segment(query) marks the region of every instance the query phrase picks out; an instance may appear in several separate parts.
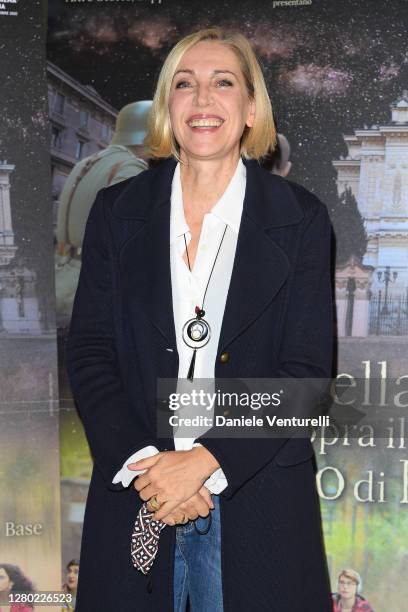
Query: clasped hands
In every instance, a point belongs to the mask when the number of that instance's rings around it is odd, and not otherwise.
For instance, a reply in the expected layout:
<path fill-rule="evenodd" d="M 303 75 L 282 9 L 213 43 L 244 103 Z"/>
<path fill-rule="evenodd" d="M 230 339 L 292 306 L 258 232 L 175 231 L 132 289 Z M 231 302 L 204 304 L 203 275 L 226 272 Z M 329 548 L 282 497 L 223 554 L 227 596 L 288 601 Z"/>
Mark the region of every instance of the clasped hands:
<path fill-rule="evenodd" d="M 214 508 L 210 492 L 203 484 L 207 479 L 220 465 L 212 454 L 204 446 L 195 446 L 191 450 L 181 451 L 164 451 L 152 456 L 127 465 L 130 470 L 147 470 L 144 474 L 140 474 L 134 481 L 134 487 L 139 493 L 141 499 L 147 502 L 154 494 L 160 504 L 160 509 L 155 512 L 153 518 L 157 520 L 161 520 L 168 525 L 173 525 L 183 522 L 182 516 L 194 521 L 198 516 L 207 517 L 210 509 Z"/>

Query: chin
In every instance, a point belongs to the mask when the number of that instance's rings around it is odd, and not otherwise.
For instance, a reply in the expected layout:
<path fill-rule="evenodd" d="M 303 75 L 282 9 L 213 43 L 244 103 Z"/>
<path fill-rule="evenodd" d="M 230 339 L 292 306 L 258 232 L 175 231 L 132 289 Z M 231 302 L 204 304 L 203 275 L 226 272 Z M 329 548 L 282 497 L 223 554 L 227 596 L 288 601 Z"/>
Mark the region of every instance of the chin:
<path fill-rule="evenodd" d="M 208 158 L 220 157 L 220 152 L 211 150 L 212 151 L 206 150 L 200 150 L 196 151 L 190 151 L 186 152 L 186 157 L 203 158 L 203 159 Z"/>

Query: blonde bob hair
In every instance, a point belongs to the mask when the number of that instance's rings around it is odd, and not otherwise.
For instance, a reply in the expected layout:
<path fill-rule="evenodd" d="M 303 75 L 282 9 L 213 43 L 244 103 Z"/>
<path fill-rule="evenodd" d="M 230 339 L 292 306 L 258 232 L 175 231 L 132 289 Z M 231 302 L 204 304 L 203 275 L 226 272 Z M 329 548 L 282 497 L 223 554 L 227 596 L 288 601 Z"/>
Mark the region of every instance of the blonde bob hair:
<path fill-rule="evenodd" d="M 240 145 L 240 155 L 248 159 L 258 159 L 275 149 L 277 145 L 277 137 L 271 104 L 262 72 L 255 54 L 249 42 L 242 34 L 234 32 L 228 34 L 220 28 L 214 27 L 195 32 L 181 39 L 172 49 L 165 60 L 160 72 L 149 116 L 147 133 L 144 142 L 147 155 L 152 158 L 165 158 L 173 156 L 180 162 L 179 146 L 175 138 L 171 125 L 168 107 L 172 81 L 178 65 L 185 52 L 200 41 L 214 41 L 224 44 L 234 52 L 240 64 L 246 85 L 249 98 L 255 101 L 256 108 L 254 122 L 252 127 L 245 126 Z"/>

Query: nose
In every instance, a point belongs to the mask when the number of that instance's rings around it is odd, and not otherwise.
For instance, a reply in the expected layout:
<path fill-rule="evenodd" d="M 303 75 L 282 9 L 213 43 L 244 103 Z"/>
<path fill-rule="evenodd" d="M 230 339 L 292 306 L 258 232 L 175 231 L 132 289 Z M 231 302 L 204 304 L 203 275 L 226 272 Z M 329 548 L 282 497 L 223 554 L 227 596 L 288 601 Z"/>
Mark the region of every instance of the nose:
<path fill-rule="evenodd" d="M 195 103 L 198 106 L 206 106 L 212 104 L 212 101 L 210 87 L 206 84 L 202 83 L 198 84 L 196 92 Z"/>

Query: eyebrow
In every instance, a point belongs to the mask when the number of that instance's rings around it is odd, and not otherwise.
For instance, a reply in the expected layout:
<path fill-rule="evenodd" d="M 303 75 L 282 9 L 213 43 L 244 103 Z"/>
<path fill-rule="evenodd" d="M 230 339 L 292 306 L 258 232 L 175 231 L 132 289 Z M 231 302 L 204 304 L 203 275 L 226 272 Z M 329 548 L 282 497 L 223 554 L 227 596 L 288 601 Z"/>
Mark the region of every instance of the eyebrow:
<path fill-rule="evenodd" d="M 221 69 L 215 69 L 212 74 L 214 75 L 222 73 L 226 73 L 231 74 L 236 77 L 236 75 L 233 71 L 224 69 L 220 70 Z M 191 74 L 193 75 L 195 73 L 194 70 L 188 69 L 180 69 L 175 72 L 174 77 L 178 74 L 181 73 L 186 73 Z"/>

